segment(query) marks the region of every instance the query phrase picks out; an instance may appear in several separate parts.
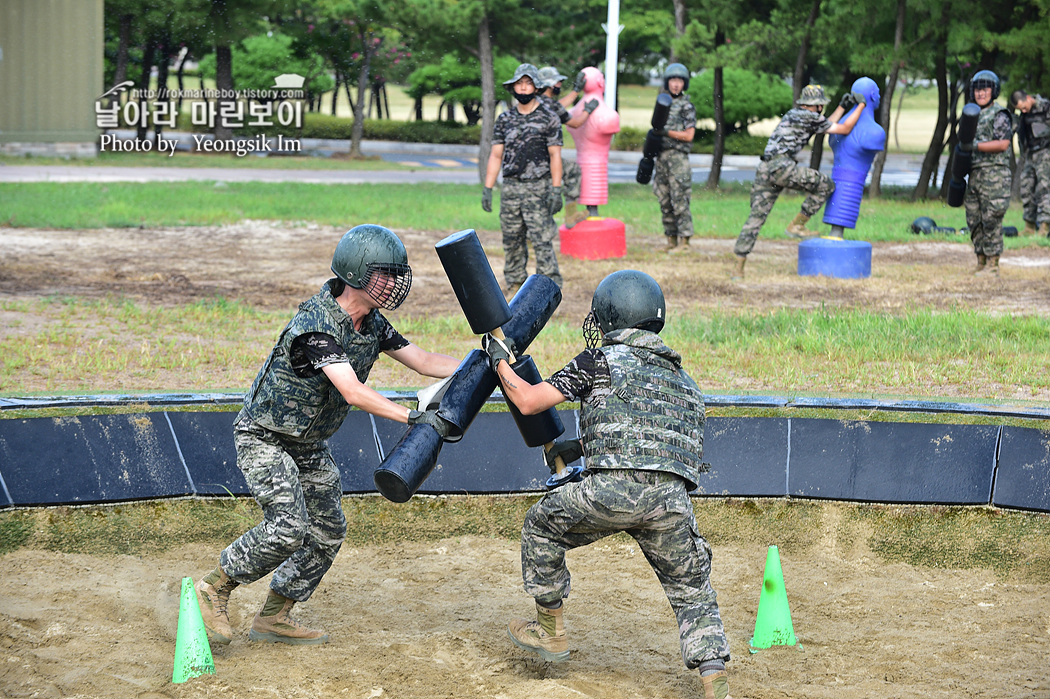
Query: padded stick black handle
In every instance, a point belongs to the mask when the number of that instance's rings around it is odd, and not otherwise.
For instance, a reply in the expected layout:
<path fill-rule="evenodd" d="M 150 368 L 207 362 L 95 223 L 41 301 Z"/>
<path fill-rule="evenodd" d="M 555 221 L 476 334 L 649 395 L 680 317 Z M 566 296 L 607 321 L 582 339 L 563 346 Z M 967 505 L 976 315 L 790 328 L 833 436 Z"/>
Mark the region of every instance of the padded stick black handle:
<path fill-rule="evenodd" d="M 474 229 L 467 229 L 446 237 L 435 245 L 436 252 L 471 328 L 473 334 L 483 334 L 497 329 L 511 319 L 511 311 L 480 242 Z"/>
<path fill-rule="evenodd" d="M 408 428 L 400 441 L 389 452 L 374 473 L 374 482 L 378 491 L 393 502 L 406 502 L 419 488 L 435 467 L 443 442 L 431 425 L 415 424 Z M 497 378 L 489 367 L 486 353 L 476 348 L 466 356 L 454 373 L 438 408 L 438 415 L 455 425 L 454 436 L 462 435 L 496 387 Z M 505 334 L 522 353 L 535 338 L 559 305 L 562 297 L 558 285 L 547 276 L 532 275 L 526 281 L 510 303 L 511 319 L 502 327 Z"/>

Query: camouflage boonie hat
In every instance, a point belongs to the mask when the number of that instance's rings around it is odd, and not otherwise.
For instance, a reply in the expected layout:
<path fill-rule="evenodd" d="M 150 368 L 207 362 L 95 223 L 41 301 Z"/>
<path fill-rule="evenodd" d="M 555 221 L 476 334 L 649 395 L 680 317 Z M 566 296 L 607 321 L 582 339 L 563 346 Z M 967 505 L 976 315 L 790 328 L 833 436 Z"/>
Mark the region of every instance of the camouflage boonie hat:
<path fill-rule="evenodd" d="M 560 81 L 566 80 L 567 76 L 563 75 L 554 66 L 548 66 L 539 70 L 538 73 L 540 82 L 536 85 L 538 89 L 544 89 L 553 87 Z"/>
<path fill-rule="evenodd" d="M 523 63 L 517 67 L 512 78 L 502 83 L 507 89 L 511 89 L 514 84 L 523 77 L 529 77 L 538 90 L 540 87 L 541 82 L 538 69 L 533 64 Z"/>
<path fill-rule="evenodd" d="M 828 102 L 823 87 L 816 84 L 809 84 L 803 88 L 798 99 L 796 100 L 796 104 L 800 105 L 815 106 L 825 106 Z"/>

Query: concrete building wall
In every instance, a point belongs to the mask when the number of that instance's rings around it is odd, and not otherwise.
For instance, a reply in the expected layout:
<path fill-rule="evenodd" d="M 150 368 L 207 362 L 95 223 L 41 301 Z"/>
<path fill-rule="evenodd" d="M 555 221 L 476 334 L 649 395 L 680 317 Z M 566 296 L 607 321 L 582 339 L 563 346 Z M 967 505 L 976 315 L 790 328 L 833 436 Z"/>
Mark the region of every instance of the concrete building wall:
<path fill-rule="evenodd" d="M 99 130 L 95 122 L 94 100 L 103 92 L 103 51 L 104 47 L 103 0 L 3 0 L 0 5 L 0 151 L 7 153 L 44 153 L 64 155 L 94 155 Z"/>

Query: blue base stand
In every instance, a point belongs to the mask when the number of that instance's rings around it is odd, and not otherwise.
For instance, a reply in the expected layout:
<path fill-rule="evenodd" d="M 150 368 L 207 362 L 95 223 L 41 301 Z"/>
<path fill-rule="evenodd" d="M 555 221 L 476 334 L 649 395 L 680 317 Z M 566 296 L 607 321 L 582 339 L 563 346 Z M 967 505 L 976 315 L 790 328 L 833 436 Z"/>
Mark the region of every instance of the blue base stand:
<path fill-rule="evenodd" d="M 869 278 L 871 273 L 871 264 L 872 246 L 868 242 L 822 237 L 802 241 L 798 247 L 798 275 L 803 276 L 816 276 L 820 275 L 837 278 Z"/>

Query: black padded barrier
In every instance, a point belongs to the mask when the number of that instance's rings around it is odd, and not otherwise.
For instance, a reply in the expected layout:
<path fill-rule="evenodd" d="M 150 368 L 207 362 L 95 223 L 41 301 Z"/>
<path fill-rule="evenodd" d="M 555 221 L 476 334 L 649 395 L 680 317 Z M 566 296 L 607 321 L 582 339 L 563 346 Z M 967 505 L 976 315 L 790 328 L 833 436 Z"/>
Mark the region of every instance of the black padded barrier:
<path fill-rule="evenodd" d="M 814 419 L 792 419 L 788 482 L 790 495 L 826 499 L 899 503 L 958 504 L 988 504 L 990 500 L 999 427 L 991 426 L 852 421 Z"/>
<path fill-rule="evenodd" d="M 797 497 L 900 503 L 992 505 L 1050 512 L 1050 433 L 1033 428 L 781 418 L 709 418 L 706 431 L 705 460 L 713 465 L 695 493 L 702 496 Z M 232 429 L 235 412 L 178 412 L 96 416 L 0 419 L 0 508 L 41 505 L 86 504 L 190 495 L 248 494 L 236 465 Z M 447 444 L 420 493 L 541 492 L 548 473 L 539 448 L 527 449 L 508 412 L 481 412 L 462 442 Z M 706 395 L 710 407 L 871 409 L 1049 420 L 1050 408 L 911 401 L 840 400 L 819 398 Z M 406 430 L 406 426 L 354 411 L 330 442 L 347 493 L 374 493 L 373 470 Z M 163 411 L 164 406 L 239 406 L 240 393 L 0 398 L 0 412 L 49 408 L 71 410 L 144 404 Z M 576 411 L 561 412 L 567 438 L 576 436 Z M 415 394 L 386 391 L 384 396 L 402 402 L 414 402 Z M 498 391 L 488 402 L 503 403 Z"/>
<path fill-rule="evenodd" d="M 243 476 L 236 464 L 236 453 L 232 429 L 237 412 L 166 412 L 176 438 L 181 457 L 192 479 L 196 494 L 207 495 L 250 495 Z"/>
<path fill-rule="evenodd" d="M 0 469 L 14 505 L 48 505 L 96 503 L 178 496 L 192 494 L 193 490 L 164 413 L 145 413 L 118 415 L 0 420 Z"/>
<path fill-rule="evenodd" d="M 233 425 L 237 412 L 218 412 L 196 413 L 173 412 L 168 414 L 184 460 L 191 475 L 198 495 L 250 495 L 245 480 L 236 463 L 236 451 L 233 432 Z M 340 469 L 343 493 L 375 492 L 371 475 L 379 460 L 375 432 L 370 414 L 353 409 L 329 443 L 333 457 Z"/>
<path fill-rule="evenodd" d="M 997 506 L 1028 509 L 1050 512 L 1050 432 L 1034 429 L 1007 426 L 1003 428 L 998 465 L 992 503 Z"/>
<path fill-rule="evenodd" d="M 784 418 L 715 418 L 707 418 L 704 436 L 704 461 L 711 465 L 710 471 L 701 475 L 699 485 L 693 494 L 715 496 L 727 495 L 759 497 L 781 497 L 787 495 L 787 479 L 789 420 Z"/>

